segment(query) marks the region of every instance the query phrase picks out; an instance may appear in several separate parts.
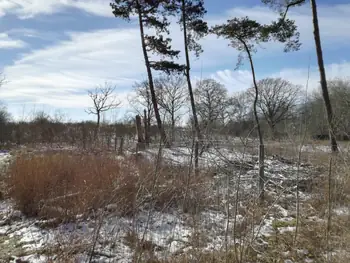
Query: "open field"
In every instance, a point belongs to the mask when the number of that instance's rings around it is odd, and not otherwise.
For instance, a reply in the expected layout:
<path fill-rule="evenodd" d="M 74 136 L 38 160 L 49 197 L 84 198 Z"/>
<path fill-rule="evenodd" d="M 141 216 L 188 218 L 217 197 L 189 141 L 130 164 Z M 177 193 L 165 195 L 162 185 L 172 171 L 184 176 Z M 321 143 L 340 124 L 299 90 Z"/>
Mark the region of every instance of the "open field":
<path fill-rule="evenodd" d="M 257 184 L 257 156 L 250 151 L 238 150 L 227 148 L 211 148 L 200 157 L 200 175 L 196 178 L 190 171 L 191 149 L 183 148 L 163 149 L 160 159 L 156 148 L 124 156 L 83 154 L 72 151 L 29 153 L 15 156 L 7 153 L 1 153 L 2 179 L 2 200 L 0 206 L 0 259 L 4 262 L 225 262 L 296 262 L 324 262 L 331 254 L 334 262 L 346 262 L 350 255 L 347 243 L 350 239 L 349 231 L 350 213 L 347 203 L 350 199 L 350 181 L 345 159 L 339 160 L 334 168 L 334 190 L 332 198 L 332 223 L 331 232 L 326 240 L 328 210 L 327 197 L 327 159 L 320 164 L 281 158 L 277 155 L 269 155 L 266 161 L 265 201 L 259 202 Z M 307 152 L 303 151 L 304 159 L 314 160 L 318 151 Z"/>

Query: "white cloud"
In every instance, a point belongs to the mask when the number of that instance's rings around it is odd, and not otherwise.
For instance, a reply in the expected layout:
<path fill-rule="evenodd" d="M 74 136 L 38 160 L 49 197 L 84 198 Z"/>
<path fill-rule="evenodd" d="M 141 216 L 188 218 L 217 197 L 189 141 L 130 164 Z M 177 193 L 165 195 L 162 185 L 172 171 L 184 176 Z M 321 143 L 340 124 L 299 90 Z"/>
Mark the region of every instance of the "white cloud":
<path fill-rule="evenodd" d="M 131 29 L 129 30 L 101 30 L 93 32 L 83 33 L 69 33 L 71 40 L 62 42 L 50 47 L 43 49 L 34 51 L 24 55 L 12 65 L 4 67 L 4 73 L 8 81 L 1 91 L 2 97 L 8 101 L 15 100 L 20 96 L 37 103 L 45 103 L 52 106 L 79 107 L 87 104 L 79 97 L 72 95 L 77 92 L 83 93 L 97 85 L 102 84 L 106 81 L 114 83 L 117 87 L 116 92 L 123 93 L 125 88 L 130 87 L 140 76 L 144 70 L 144 64 L 139 46 L 139 40 L 137 31 Z"/>
<path fill-rule="evenodd" d="M 69 40 L 58 42 L 54 45 L 24 54 L 11 65 L 5 66 L 4 72 L 9 82 L 1 91 L 1 96 L 6 99 L 8 103 L 22 98 L 29 102 L 67 108 L 82 108 L 89 105 L 88 97 L 83 92 L 107 80 L 117 85 L 117 91 L 123 99 L 125 107 L 127 104 L 126 93 L 135 81 L 146 78 L 144 62 L 140 46 L 139 32 L 136 27 L 129 29 L 122 28 L 97 30 L 90 32 L 68 32 Z M 227 42 L 211 35 L 202 40 L 204 52 L 198 60 L 192 62 L 193 76 L 200 76 L 200 72 L 217 72 L 211 76 L 222 82 L 231 91 L 245 89 L 251 85 L 251 76 L 249 71 L 233 71 L 225 68 L 234 68 L 237 60 L 237 52 L 227 46 Z M 0 3 L 0 15 L 2 10 L 15 13 L 23 17 L 34 16 L 40 13 L 48 14 L 62 10 L 66 7 L 76 7 L 93 14 L 104 15 L 107 10 L 109 1 L 55 0 L 39 0 L 33 1 L 16 0 L 16 5 L 6 0 Z M 320 19 L 322 35 L 324 43 L 339 43 L 348 39 L 347 28 L 350 24 L 350 5 L 325 7 L 320 5 Z M 295 10 L 290 14 L 299 24 L 305 51 L 314 52 L 312 38 L 311 17 L 307 6 Z M 236 16 L 247 15 L 262 21 L 268 22 L 276 17 L 276 13 L 260 7 L 251 8 L 234 8 L 229 11 L 229 15 Z M 275 75 L 281 74 L 295 83 L 306 84 L 305 69 L 286 69 L 279 72 L 277 68 Z M 327 73 L 339 76 L 346 75 L 350 68 L 347 63 L 327 67 Z M 182 36 L 178 26 L 173 25 L 171 30 L 175 48 L 182 49 Z M 262 58 L 266 59 L 271 54 L 275 56 L 280 46 L 276 44 L 269 44 L 268 49 L 258 54 L 257 59 Z M 225 22 L 228 16 L 220 14 L 208 16 L 210 25 Z M 41 36 L 34 30 L 26 30 L 22 32 L 36 37 Z M 313 79 L 317 82 L 317 70 L 313 69 Z"/>
<path fill-rule="evenodd" d="M 67 8 L 77 8 L 85 11 L 92 14 L 100 16 L 113 16 L 111 9 L 109 5 L 110 0 L 1 0 L 0 7 L 0 16 L 4 15 L 9 13 L 17 15 L 22 19 L 32 18 L 40 14 L 51 14 L 63 11 Z"/>
<path fill-rule="evenodd" d="M 24 41 L 16 39 L 11 38 L 8 34 L 4 33 L 0 33 L 0 49 L 20 48 L 22 48 L 26 46 L 26 44 Z"/>
<path fill-rule="evenodd" d="M 257 78 L 260 79 L 267 77 L 280 77 L 285 79 L 297 85 L 301 85 L 305 90 L 308 81 L 308 91 L 316 90 L 319 86 L 319 72 L 317 66 L 309 68 L 286 68 L 272 74 L 265 75 L 263 74 L 257 75 Z M 224 84 L 230 92 L 243 91 L 252 86 L 252 76 L 250 71 L 241 70 L 237 71 L 227 70 L 219 71 L 211 75 L 211 77 Z M 326 71 L 327 79 L 342 78 L 350 78 L 350 62 L 344 62 L 337 64 L 339 63 L 330 64 L 325 67 Z"/>
<path fill-rule="evenodd" d="M 226 70 L 222 70 L 218 71 L 210 76 L 212 78 L 223 84 L 230 92 L 239 90 L 243 90 L 247 88 L 251 85 L 252 81 L 252 76 L 250 72 L 251 71 L 244 70 L 240 70 L 234 71 L 227 69 Z"/>
<path fill-rule="evenodd" d="M 81 9 L 89 13 L 100 16 L 105 16 L 110 17 L 115 16 L 112 14 L 112 10 L 109 4 L 112 1 L 106 0 L 88 0 L 82 1 L 70 1 L 72 2 L 70 4 L 74 7 Z"/>
<path fill-rule="evenodd" d="M 318 6 L 319 24 L 321 36 L 324 45 L 327 44 L 346 44 L 350 39 L 350 34 L 348 34 L 350 27 L 350 4 L 335 4 L 329 5 L 319 4 Z M 307 4 L 300 7 L 296 7 L 290 10 L 287 17 L 296 21 L 296 24 L 300 33 L 300 38 L 302 45 L 302 49 L 305 50 L 311 47 L 314 47 L 312 19 L 310 5 Z M 256 6 L 251 8 L 247 7 L 243 8 L 234 8 L 228 11 L 228 15 L 231 17 L 240 17 L 247 16 L 262 23 L 268 23 L 274 20 L 278 17 L 278 13 L 271 10 L 266 7 Z M 271 44 L 267 46 L 270 48 Z"/>

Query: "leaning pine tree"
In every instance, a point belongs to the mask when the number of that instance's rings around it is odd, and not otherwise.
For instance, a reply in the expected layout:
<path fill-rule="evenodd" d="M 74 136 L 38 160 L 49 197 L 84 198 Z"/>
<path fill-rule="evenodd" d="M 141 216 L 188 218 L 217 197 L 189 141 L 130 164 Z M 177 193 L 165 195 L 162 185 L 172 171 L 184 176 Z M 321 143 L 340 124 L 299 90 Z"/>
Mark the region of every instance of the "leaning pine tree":
<path fill-rule="evenodd" d="M 140 32 L 141 44 L 147 73 L 150 92 L 155 116 L 162 141 L 166 146 L 170 146 L 162 122 L 159 110 L 154 84 L 152 70 L 162 71 L 168 73 L 183 71 L 183 66 L 173 62 L 173 59 L 177 57 L 180 51 L 173 50 L 171 46 L 171 40 L 168 36 L 169 32 L 168 28 L 170 24 L 168 20 L 169 11 L 165 7 L 170 2 L 166 0 L 114 0 L 114 3 L 110 3 L 114 15 L 127 21 L 131 21 L 131 16 L 136 16 L 137 18 Z M 162 56 L 164 59 L 157 61 L 150 61 L 149 53 Z M 152 35 L 145 32 L 148 29 L 156 33 Z"/>
<path fill-rule="evenodd" d="M 211 32 L 230 41 L 230 46 L 231 46 L 241 52 L 240 53 L 236 69 L 243 61 L 243 59 L 247 58 L 249 62 L 251 70 L 253 82 L 253 86 L 255 90 L 255 96 L 253 108 L 258 134 L 259 140 L 259 184 L 260 200 L 264 201 L 264 184 L 265 180 L 264 171 L 264 142 L 263 138 L 257 110 L 257 106 L 259 93 L 253 60 L 253 55 L 256 51 L 256 45 L 270 41 L 278 41 L 286 44 L 285 51 L 298 50 L 300 46 L 299 41 L 299 35 L 296 30 L 297 29 L 293 21 L 286 19 L 281 19 L 268 25 L 261 24 L 254 20 L 252 20 L 247 17 L 237 18 L 229 20 L 225 24 L 214 26 L 211 30 Z"/>
<path fill-rule="evenodd" d="M 320 84 L 327 115 L 327 120 L 329 128 L 329 133 L 330 139 L 331 149 L 333 153 L 337 153 L 339 149 L 335 134 L 334 120 L 333 111 L 330 99 L 327 82 L 326 74 L 324 64 L 320 33 L 319 26 L 318 18 L 317 5 L 316 0 L 310 0 L 310 4 L 312 13 L 312 22 L 314 31 L 313 32 L 314 36 L 315 46 L 319 69 L 320 77 Z M 290 9 L 290 8 L 303 5 L 307 3 L 307 0 L 284 0 L 283 2 L 280 0 L 262 0 L 262 2 L 279 11 L 281 16 L 281 20 L 285 20 Z"/>

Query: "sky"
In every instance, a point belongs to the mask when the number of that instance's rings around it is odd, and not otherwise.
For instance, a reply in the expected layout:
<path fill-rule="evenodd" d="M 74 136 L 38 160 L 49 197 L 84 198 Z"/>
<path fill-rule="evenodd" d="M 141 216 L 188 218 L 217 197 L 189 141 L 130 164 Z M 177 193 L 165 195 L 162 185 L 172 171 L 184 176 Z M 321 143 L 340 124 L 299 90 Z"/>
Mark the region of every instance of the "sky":
<path fill-rule="evenodd" d="M 15 119 L 27 119 L 34 112 L 43 110 L 52 115 L 57 114 L 74 121 L 94 118 L 85 111 L 92 103 L 86 92 L 108 81 L 116 87 L 115 94 L 122 103 L 120 109 L 113 112 L 113 118 L 122 118 L 125 114 L 129 114 L 132 108 L 128 101 L 134 82 L 146 80 L 146 71 L 141 49 L 139 31 L 135 22 L 127 23 L 113 16 L 109 4 L 112 0 L 0 0 L 0 70 L 7 80 L 0 88 L 0 102 L 5 106 Z M 269 77 L 281 77 L 305 87 L 309 76 L 309 90 L 318 88 L 319 78 L 312 29 L 311 7 L 307 4 L 290 10 L 289 18 L 296 20 L 302 45 L 298 52 L 283 53 L 283 46 L 277 43 L 269 43 L 260 48 L 254 56 L 254 60 L 258 79 Z M 350 0 L 318 0 L 319 20 L 327 78 L 349 78 L 350 72 Z M 224 40 L 210 35 L 201 40 L 204 51 L 199 58 L 192 57 L 192 75 L 194 80 L 202 78 L 213 78 L 225 85 L 230 94 L 245 90 L 251 86 L 252 79 L 247 63 L 235 70 L 238 53 Z M 207 11 L 206 19 L 210 25 L 220 24 L 233 17 L 248 16 L 259 21 L 268 23 L 277 17 L 276 13 L 262 5 L 260 0 L 205 0 Z M 182 50 L 181 30 L 174 23 L 170 28 L 174 47 Z"/>

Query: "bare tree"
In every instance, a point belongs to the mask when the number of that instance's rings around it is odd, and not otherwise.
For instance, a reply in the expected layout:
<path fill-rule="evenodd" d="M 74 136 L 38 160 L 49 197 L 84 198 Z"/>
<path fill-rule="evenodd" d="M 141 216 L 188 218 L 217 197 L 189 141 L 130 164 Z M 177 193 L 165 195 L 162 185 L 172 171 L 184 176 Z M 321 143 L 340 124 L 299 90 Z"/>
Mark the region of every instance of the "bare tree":
<path fill-rule="evenodd" d="M 113 93 L 116 87 L 111 84 L 106 82 L 103 86 L 101 85 L 97 86 L 93 91 L 89 91 L 88 94 L 91 99 L 93 102 L 93 107 L 88 108 L 86 112 L 89 114 L 92 114 L 97 116 L 97 123 L 94 135 L 94 140 L 96 140 L 98 136 L 100 128 L 101 119 L 101 115 L 105 112 L 109 111 L 109 110 L 117 108 L 121 103 L 122 102 L 117 101 L 117 100 Z"/>
<path fill-rule="evenodd" d="M 154 113 L 154 109 L 152 101 L 152 99 L 150 91 L 150 87 L 148 81 L 143 81 L 141 82 L 136 82 L 133 87 L 133 93 L 132 95 L 128 97 L 129 102 L 137 113 L 138 115 L 143 116 L 144 116 L 144 120 L 145 126 L 148 129 L 144 132 L 148 135 L 150 135 L 150 131 L 151 123 L 155 116 Z M 155 89 L 156 96 L 157 98 L 159 97 L 158 93 L 158 89 Z M 150 139 L 147 135 L 146 142 L 146 143 L 150 143 Z M 146 114 L 144 114 L 144 111 L 146 111 Z"/>
<path fill-rule="evenodd" d="M 0 105 L 0 144 L 1 144 L 6 142 L 6 140 L 10 139 L 10 135 L 11 133 L 9 129 L 8 128 L 8 124 L 11 119 L 11 116 L 7 110 L 6 107 Z"/>
<path fill-rule="evenodd" d="M 186 79 L 181 75 L 167 75 L 157 79 L 155 82 L 158 95 L 158 102 L 160 106 L 160 109 L 164 111 L 165 115 L 170 121 L 170 128 L 172 133 L 171 136 L 171 141 L 173 142 L 175 138 L 175 129 L 176 123 L 181 117 L 181 112 L 186 104 L 188 96 L 187 97 L 186 83 Z"/>
<path fill-rule="evenodd" d="M 221 84 L 213 79 L 206 79 L 197 83 L 197 86 L 194 92 L 196 104 L 201 125 L 207 136 L 210 136 L 214 128 L 219 125 L 219 126 L 224 124 L 223 112 L 225 112 L 228 98 L 227 89 Z"/>
<path fill-rule="evenodd" d="M 225 126 L 226 130 L 230 135 L 241 136 L 244 134 L 249 134 L 254 125 L 253 126 L 254 118 L 253 109 L 252 104 L 253 106 L 251 95 L 244 91 L 240 92 L 234 94 L 228 98 L 227 104 L 225 108 L 226 120 Z"/>
<path fill-rule="evenodd" d="M 230 97 L 229 97 L 226 109 L 228 116 L 229 121 L 240 122 L 246 121 L 247 119 L 251 119 L 252 113 L 252 102 L 250 94 L 244 91 L 245 92 L 241 92 L 234 94 Z"/>
<path fill-rule="evenodd" d="M 144 81 L 140 82 L 136 82 L 133 86 L 133 90 L 132 94 L 128 97 L 128 100 L 131 105 L 136 112 L 137 114 L 141 115 L 144 111 L 145 108 L 147 113 L 147 119 L 148 117 L 150 123 L 153 118 L 154 118 L 154 112 L 152 102 L 148 81 Z"/>
<path fill-rule="evenodd" d="M 338 136 L 342 135 L 346 137 L 350 137 L 350 122 L 348 117 L 350 113 L 350 80 L 346 79 L 334 79 L 328 81 L 329 92 L 330 100 L 333 106 L 333 111 L 334 115 L 333 120 L 333 124 L 334 134 Z M 322 96 L 321 90 L 316 90 L 308 104 L 306 104 L 302 110 L 306 115 L 308 119 L 308 128 L 315 137 L 315 138 L 324 136 L 327 134 L 328 126 L 327 115 L 326 110 Z"/>
<path fill-rule="evenodd" d="M 301 87 L 293 84 L 281 78 L 266 78 L 261 80 L 257 83 L 259 90 L 259 97 L 257 103 L 257 105 L 264 117 L 271 130 L 271 132 L 274 139 L 276 136 L 276 125 L 285 120 L 290 119 L 293 115 L 296 104 L 300 93 Z M 248 90 L 252 97 L 255 96 L 255 92 L 253 88 Z"/>

